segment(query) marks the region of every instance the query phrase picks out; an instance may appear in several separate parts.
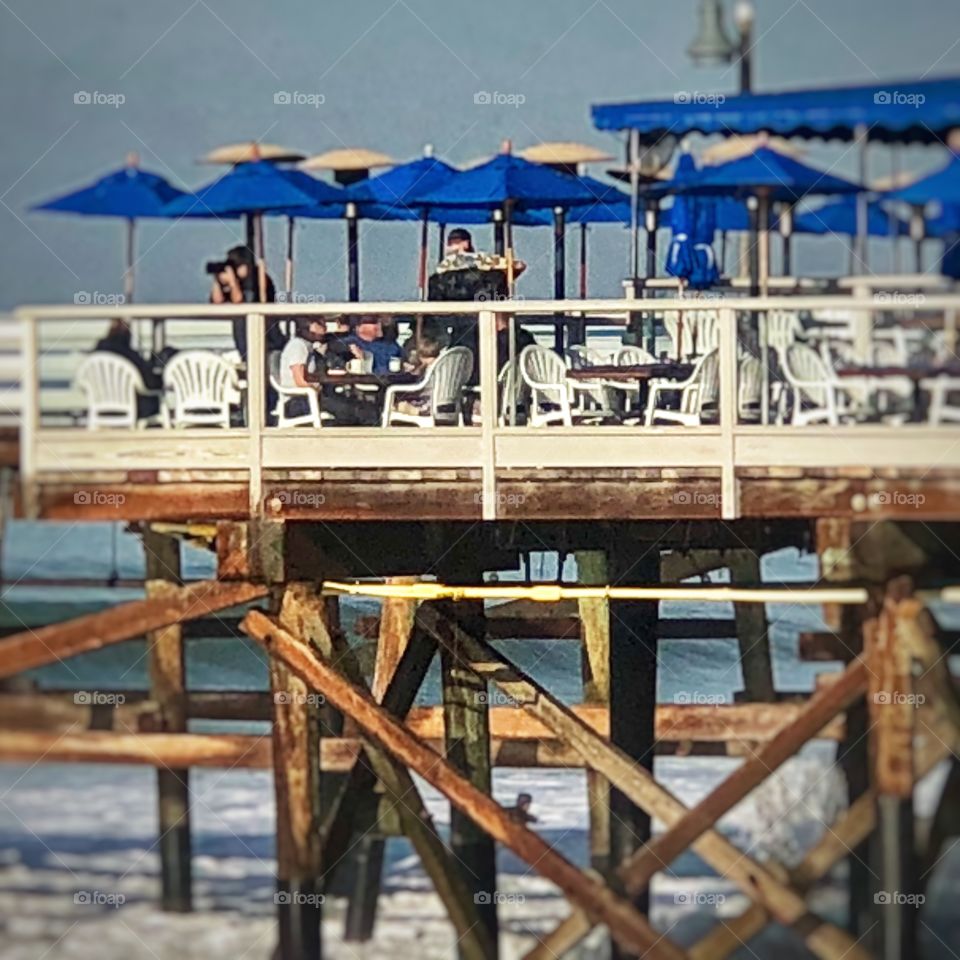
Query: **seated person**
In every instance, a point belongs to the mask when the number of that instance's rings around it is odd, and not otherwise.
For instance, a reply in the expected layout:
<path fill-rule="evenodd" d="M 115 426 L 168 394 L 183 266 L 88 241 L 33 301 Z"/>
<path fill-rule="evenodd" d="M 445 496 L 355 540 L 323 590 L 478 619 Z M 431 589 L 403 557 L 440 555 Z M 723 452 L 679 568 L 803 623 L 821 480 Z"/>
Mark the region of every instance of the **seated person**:
<path fill-rule="evenodd" d="M 424 379 L 442 351 L 440 341 L 422 336 L 413 361 L 407 365 L 411 372 L 415 373 L 419 379 Z M 431 388 L 429 385 L 417 394 L 408 395 L 397 403 L 396 408 L 398 412 L 412 415 L 425 416 L 429 414 L 431 409 Z"/>
<path fill-rule="evenodd" d="M 319 390 L 318 384 L 308 377 L 308 363 L 317 352 L 320 356 L 319 365 L 325 367 L 321 344 L 327 335 L 326 323 L 321 319 L 300 318 L 296 322 L 294 335 L 288 340 L 281 353 L 279 362 L 280 384 L 284 387 L 298 387 Z M 378 422 L 377 411 L 372 404 L 352 400 L 336 392 L 334 387 L 326 387 L 320 397 L 320 409 L 332 415 L 336 425 L 372 425 Z M 304 416 L 310 411 L 307 397 L 287 397 L 285 412 L 289 417 Z"/>
<path fill-rule="evenodd" d="M 211 304 L 242 303 L 253 303 L 260 302 L 257 264 L 252 251 L 247 246 L 238 246 L 230 249 L 222 263 L 208 263 L 207 268 L 213 275 L 209 299 Z M 286 342 L 279 318 L 269 318 L 267 324 L 265 352 L 282 351 Z M 235 345 L 244 363 L 247 359 L 246 318 L 242 316 L 233 319 L 233 336 Z M 266 302 L 271 303 L 275 301 L 275 286 L 269 274 L 266 278 Z"/>
<path fill-rule="evenodd" d="M 145 389 L 152 391 L 162 391 L 162 378 L 145 358 L 132 347 L 131 329 L 125 320 L 114 320 L 111 324 L 106 336 L 97 342 L 94 348 L 94 352 L 108 352 L 122 357 L 132 363 L 137 369 L 141 377 Z M 137 394 L 137 413 L 138 419 L 156 416 L 160 407 L 160 398 Z"/>
<path fill-rule="evenodd" d="M 372 355 L 372 373 L 376 375 L 384 375 L 390 372 L 390 363 L 392 359 L 402 360 L 403 351 L 397 341 L 383 338 L 380 318 L 374 315 L 359 315 L 353 322 L 353 331 L 345 340 L 357 358 L 361 358 L 365 355 Z"/>

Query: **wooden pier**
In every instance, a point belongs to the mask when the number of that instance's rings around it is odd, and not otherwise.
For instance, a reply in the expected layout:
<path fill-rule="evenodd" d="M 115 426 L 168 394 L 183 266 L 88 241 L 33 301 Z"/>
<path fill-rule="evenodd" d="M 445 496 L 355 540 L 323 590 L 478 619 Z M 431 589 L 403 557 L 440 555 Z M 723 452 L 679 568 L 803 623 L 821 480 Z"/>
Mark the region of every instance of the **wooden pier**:
<path fill-rule="evenodd" d="M 960 427 L 878 423 L 804 427 L 743 422 L 738 405 L 738 325 L 776 311 L 852 310 L 869 321 L 876 305 L 850 297 L 722 301 L 717 307 L 720 388 L 715 421 L 678 427 L 591 424 L 535 428 L 504 423 L 498 405 L 495 313 L 480 310 L 479 402 L 472 426 L 428 428 L 275 428 L 267 423 L 263 316 L 363 312 L 414 314 L 417 304 L 271 306 L 249 316 L 243 424 L 227 429 L 88 430 L 65 424 L 46 409 L 42 365 L 44 323 L 98 319 L 94 308 L 26 308 L 19 313 L 26 351 L 23 421 L 8 467 L 17 473 L 8 513 L 48 521 L 129 523 L 142 535 L 148 566 L 143 598 L 60 623 L 5 633 L 0 649 L 0 761 L 144 764 L 158 769 L 162 907 L 170 912 L 192 909 L 189 770 L 202 766 L 273 769 L 277 800 L 277 942 L 282 960 L 321 958 L 323 897 L 349 850 L 355 872 L 344 937 L 363 942 L 374 935 L 385 836 L 407 836 L 444 905 L 464 960 L 498 957 L 496 844 L 504 846 L 561 890 L 571 909 L 563 923 L 531 944 L 526 960 L 555 960 L 603 925 L 616 958 L 715 960 L 731 955 L 772 922 L 789 929 L 821 960 L 914 959 L 921 871 L 936 853 L 914 838 L 913 787 L 941 761 L 956 765 L 960 709 L 945 655 L 958 638 L 926 609 L 960 581 Z M 850 803 L 796 866 L 761 861 L 739 849 L 716 828 L 720 819 L 814 738 L 834 742 Z M 490 795 L 493 770 L 502 766 L 586 769 L 591 862 L 575 865 Z M 649 882 L 689 848 L 746 895 L 751 907 L 686 945 L 654 928 L 649 919 Z M 140 638 L 147 640 L 151 685 L 108 706 L 8 681 L 43 665 Z M 740 660 L 744 690 L 734 703 L 656 703 L 659 642 L 729 642 Z M 252 638 L 269 656 L 270 691 L 197 692 L 185 682 L 185 648 L 211 635 Z M 802 635 L 798 657 L 841 662 L 839 672 L 821 674 L 812 695 L 777 690 L 768 637 L 768 603 L 822 606 L 824 629 Z M 564 704 L 500 650 L 505 638 L 582 645 L 583 703 Z M 725 754 L 743 760 L 714 791 L 689 808 L 654 778 L 654 755 Z M 523 315 L 627 326 L 634 313 L 704 310 L 672 301 L 526 301 Z M 808 583 L 764 583 L 760 558 L 788 546 L 817 555 L 820 575 Z M 808 895 L 843 859 L 849 861 L 849 922 L 838 924 L 812 910 Z M 382 602 L 365 646 L 348 643 L 339 615 L 342 596 L 352 591 Z M 120 306 L 115 313 L 131 320 L 225 320 L 226 307 Z M 545 552 L 575 556 L 579 583 L 534 584 L 528 557 Z M 414 773 L 445 795 L 453 809 L 450 840 L 442 839 L 423 805 Z M 182 581 L 182 541 L 209 548 L 218 572 L 209 582 Z M 191 719 L 271 721 L 271 734 L 192 733 Z M 725 605 L 718 616 L 679 621 L 662 616 L 660 601 L 678 598 Z M 442 703 L 414 705 L 433 659 L 441 664 Z M 431 314 L 477 314 L 476 305 L 430 304 Z M 934 295 L 924 307 L 955 311 L 960 298 Z M 725 582 L 693 582 L 721 572 Z"/>

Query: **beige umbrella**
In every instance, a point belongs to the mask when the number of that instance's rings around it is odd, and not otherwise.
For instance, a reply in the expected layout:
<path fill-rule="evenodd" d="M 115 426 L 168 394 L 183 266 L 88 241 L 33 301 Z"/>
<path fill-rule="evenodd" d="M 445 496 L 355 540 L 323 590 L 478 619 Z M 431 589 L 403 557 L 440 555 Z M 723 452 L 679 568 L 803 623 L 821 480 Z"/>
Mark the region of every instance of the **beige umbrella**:
<path fill-rule="evenodd" d="M 215 148 L 200 158 L 198 162 L 206 164 L 226 164 L 233 165 L 260 160 L 264 160 L 272 162 L 297 162 L 303 160 L 305 156 L 302 152 L 274 144 L 259 143 L 255 141 L 248 141 L 225 145 Z"/>
<path fill-rule="evenodd" d="M 591 145 L 570 141 L 546 141 L 519 151 L 519 156 L 531 162 L 541 163 L 557 167 L 567 168 L 569 172 L 576 173 L 576 167 L 580 164 L 611 161 L 615 157 Z"/>
<path fill-rule="evenodd" d="M 701 165 L 709 166 L 722 164 L 752 154 L 761 146 L 785 156 L 798 159 L 804 156 L 804 151 L 783 138 L 760 133 L 754 135 L 732 136 L 706 148 L 700 154 Z"/>
<path fill-rule="evenodd" d="M 263 160 L 276 163 L 301 161 L 306 156 L 302 152 L 274 144 L 261 143 L 254 140 L 219 146 L 200 157 L 197 162 L 212 165 L 235 165 Z M 257 228 L 250 214 L 245 217 L 246 223 L 246 245 L 253 251 L 257 246 Z M 287 286 L 289 290 L 292 283 L 291 270 L 293 220 L 288 218 Z M 262 222 L 260 226 L 262 241 Z"/>

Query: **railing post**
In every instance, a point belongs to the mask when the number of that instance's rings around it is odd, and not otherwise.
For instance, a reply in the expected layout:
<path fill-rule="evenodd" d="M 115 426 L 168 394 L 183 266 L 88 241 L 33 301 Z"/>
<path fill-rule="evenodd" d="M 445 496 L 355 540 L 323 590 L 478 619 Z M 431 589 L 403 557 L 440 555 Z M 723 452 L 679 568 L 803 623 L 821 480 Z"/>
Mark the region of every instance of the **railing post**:
<path fill-rule="evenodd" d="M 251 514 L 262 514 L 262 433 L 265 421 L 266 404 L 264 371 L 266 366 L 265 345 L 265 318 L 263 314 L 248 314 L 246 318 L 247 360 L 246 378 L 247 384 L 247 427 L 250 439 L 249 464 L 249 502 Z"/>
<path fill-rule="evenodd" d="M 721 490 L 721 514 L 724 519 L 735 519 L 739 514 L 739 492 L 736 476 L 735 449 L 735 433 L 738 415 L 737 324 L 737 312 L 727 307 L 719 310 L 719 369 L 720 373 L 719 392 L 719 416 L 722 439 Z"/>
<path fill-rule="evenodd" d="M 479 332 L 478 336 L 481 410 L 482 484 L 481 503 L 483 520 L 495 520 L 497 515 L 495 430 L 498 416 L 497 403 L 497 353 L 496 314 L 488 309 L 479 314 Z"/>
<path fill-rule="evenodd" d="M 36 316 L 29 314 L 18 314 L 21 326 L 22 352 L 26 360 L 21 378 L 20 453 L 20 479 L 25 518 L 36 518 L 39 511 L 35 474 L 40 419 L 39 398 L 39 341 Z"/>

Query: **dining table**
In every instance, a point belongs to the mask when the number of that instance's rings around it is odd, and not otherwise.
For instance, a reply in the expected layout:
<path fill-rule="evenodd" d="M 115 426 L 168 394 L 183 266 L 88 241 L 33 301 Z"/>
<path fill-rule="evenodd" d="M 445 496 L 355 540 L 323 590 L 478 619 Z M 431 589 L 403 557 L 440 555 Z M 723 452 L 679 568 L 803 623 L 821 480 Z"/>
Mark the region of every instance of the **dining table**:
<path fill-rule="evenodd" d="M 646 407 L 650 382 L 654 380 L 670 380 L 681 381 L 686 379 L 694 372 L 695 364 L 679 361 L 658 361 L 653 363 L 629 365 L 601 364 L 569 369 L 566 374 L 567 379 L 575 382 L 588 384 L 617 383 L 636 385 L 638 392 L 637 406 L 642 412 Z"/>
<path fill-rule="evenodd" d="M 927 366 L 889 365 L 867 366 L 861 365 L 850 365 L 835 368 L 836 376 L 841 379 L 858 379 L 868 384 L 881 383 L 885 380 L 907 380 L 911 382 L 913 391 L 913 399 L 910 422 L 923 422 L 927 417 L 927 409 L 928 405 L 923 388 L 923 381 L 943 376 L 960 378 L 960 366 L 954 365 Z"/>

